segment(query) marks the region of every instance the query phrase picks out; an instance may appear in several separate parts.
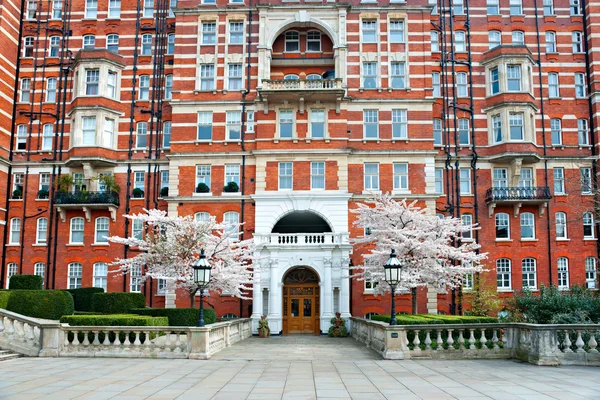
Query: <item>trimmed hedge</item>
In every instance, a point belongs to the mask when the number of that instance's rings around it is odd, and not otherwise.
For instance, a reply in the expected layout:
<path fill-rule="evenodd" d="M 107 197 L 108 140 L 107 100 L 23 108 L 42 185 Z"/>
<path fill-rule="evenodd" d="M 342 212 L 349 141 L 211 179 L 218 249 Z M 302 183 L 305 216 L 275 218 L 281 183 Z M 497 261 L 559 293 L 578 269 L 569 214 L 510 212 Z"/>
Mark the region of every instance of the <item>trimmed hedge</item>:
<path fill-rule="evenodd" d="M 14 275 L 10 278 L 9 285 L 9 290 L 43 290 L 43 277 L 36 275 Z"/>
<path fill-rule="evenodd" d="M 10 292 L 6 309 L 10 311 L 31 317 L 38 318 L 58 320 L 63 316 L 73 314 L 74 308 L 74 304 L 72 295 L 66 291 L 58 290 L 15 290 Z"/>
<path fill-rule="evenodd" d="M 67 290 L 73 296 L 75 309 L 77 311 L 81 311 L 88 312 L 92 311 L 92 299 L 95 294 L 100 293 L 104 293 L 104 289 L 95 287 L 88 287 L 86 288 L 71 289 Z"/>
<path fill-rule="evenodd" d="M 139 315 L 168 317 L 169 326 L 196 326 L 198 321 L 199 313 L 199 308 L 140 308 L 138 309 L 132 309 L 131 312 Z M 216 315 L 214 310 L 205 308 L 204 311 L 204 320 L 206 325 L 216 323 Z"/>
<path fill-rule="evenodd" d="M 463 324 L 486 323 L 496 323 L 498 322 L 497 318 L 489 317 L 468 316 L 448 315 L 423 314 L 417 315 L 406 315 L 402 314 L 396 316 L 397 324 L 400 325 L 436 324 Z M 372 320 L 380 321 L 389 323 L 391 318 L 390 315 L 379 315 L 377 316 L 372 316 Z"/>
<path fill-rule="evenodd" d="M 106 314 L 125 314 L 130 313 L 131 310 L 135 308 L 143 308 L 146 304 L 146 300 L 144 294 L 140 293 L 123 293 L 118 292 L 114 293 L 97 293 L 92 296 L 92 304 L 91 311 Z"/>
<path fill-rule="evenodd" d="M 1 290 L 3 291 L 0 291 L 0 308 L 5 309 L 7 309 L 8 302 L 10 294 L 10 292 L 5 290 Z"/>
<path fill-rule="evenodd" d="M 168 318 L 164 317 L 156 317 L 128 314 L 107 314 L 105 315 L 66 315 L 60 318 L 60 323 L 67 323 L 72 326 L 168 326 Z"/>

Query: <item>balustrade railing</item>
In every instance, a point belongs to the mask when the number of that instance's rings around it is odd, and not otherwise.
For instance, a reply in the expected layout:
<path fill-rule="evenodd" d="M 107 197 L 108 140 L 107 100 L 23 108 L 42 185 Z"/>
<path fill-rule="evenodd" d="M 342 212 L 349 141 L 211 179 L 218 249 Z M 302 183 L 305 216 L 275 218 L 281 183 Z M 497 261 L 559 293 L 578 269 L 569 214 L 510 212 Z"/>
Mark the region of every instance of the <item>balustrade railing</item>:
<path fill-rule="evenodd" d="M 552 197 L 549 187 L 494 187 L 488 189 L 486 192 L 486 202 L 509 200 L 550 200 Z"/>
<path fill-rule="evenodd" d="M 305 246 L 335 244 L 349 244 L 348 234 L 338 233 L 293 233 L 287 234 L 275 233 L 277 234 L 259 235 L 255 235 L 256 244 L 265 244 L 287 246 Z"/>
<path fill-rule="evenodd" d="M 279 90 L 283 91 L 296 90 L 319 90 L 338 89 L 342 89 L 342 79 L 308 79 L 286 80 L 271 80 L 263 79 L 262 82 L 263 86 L 263 90 Z"/>
<path fill-rule="evenodd" d="M 99 192 L 79 191 L 74 192 L 56 192 L 56 205 L 69 205 L 92 204 L 111 204 L 119 207 L 119 194 L 115 192 Z"/>

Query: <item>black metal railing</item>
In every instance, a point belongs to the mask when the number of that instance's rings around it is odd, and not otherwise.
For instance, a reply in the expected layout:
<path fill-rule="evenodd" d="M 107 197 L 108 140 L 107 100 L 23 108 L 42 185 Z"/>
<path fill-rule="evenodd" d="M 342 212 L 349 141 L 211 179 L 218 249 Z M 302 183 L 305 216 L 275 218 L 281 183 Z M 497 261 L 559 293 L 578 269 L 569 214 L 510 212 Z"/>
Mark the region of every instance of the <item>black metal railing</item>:
<path fill-rule="evenodd" d="M 119 194 L 115 192 L 100 192 L 78 191 L 75 192 L 57 192 L 56 197 L 55 204 L 60 205 L 85 204 L 111 204 L 119 207 Z"/>
<path fill-rule="evenodd" d="M 486 191 L 486 202 L 509 200 L 550 200 L 552 197 L 549 187 L 504 187 L 500 188 L 491 188 Z"/>

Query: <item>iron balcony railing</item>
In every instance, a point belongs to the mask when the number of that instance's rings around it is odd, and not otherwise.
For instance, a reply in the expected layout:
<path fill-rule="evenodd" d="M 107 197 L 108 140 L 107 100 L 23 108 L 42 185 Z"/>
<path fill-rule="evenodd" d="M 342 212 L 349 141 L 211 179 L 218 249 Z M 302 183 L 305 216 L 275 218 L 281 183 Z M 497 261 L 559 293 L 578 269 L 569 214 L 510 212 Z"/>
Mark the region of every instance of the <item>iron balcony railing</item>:
<path fill-rule="evenodd" d="M 549 187 L 501 187 L 497 188 L 491 188 L 486 191 L 486 202 L 513 200 L 550 200 L 552 197 Z"/>
<path fill-rule="evenodd" d="M 99 192 L 79 191 L 74 192 L 57 192 L 55 204 L 59 205 L 90 204 L 111 204 L 119 207 L 119 194 L 115 192 Z"/>

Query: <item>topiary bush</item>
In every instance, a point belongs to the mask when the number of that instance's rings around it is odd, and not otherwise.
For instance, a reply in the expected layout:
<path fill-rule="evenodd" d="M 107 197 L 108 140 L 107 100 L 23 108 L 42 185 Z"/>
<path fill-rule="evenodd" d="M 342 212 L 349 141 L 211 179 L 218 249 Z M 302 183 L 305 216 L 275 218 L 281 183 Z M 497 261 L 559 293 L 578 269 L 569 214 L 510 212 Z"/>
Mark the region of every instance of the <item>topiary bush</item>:
<path fill-rule="evenodd" d="M 132 309 L 145 307 L 146 301 L 144 294 L 140 293 L 97 293 L 92 296 L 92 307 L 91 311 L 106 314 L 122 314 L 129 313 Z"/>
<path fill-rule="evenodd" d="M 43 277 L 36 275 L 14 275 L 10 278 L 9 285 L 9 290 L 43 290 Z"/>
<path fill-rule="evenodd" d="M 140 308 L 138 309 L 132 309 L 131 312 L 139 315 L 168 317 L 169 326 L 196 326 L 199 318 L 199 308 Z M 206 325 L 216 323 L 216 315 L 214 310 L 205 308 L 204 311 L 204 320 Z"/>
<path fill-rule="evenodd" d="M 38 192 L 37 198 L 40 199 L 48 199 L 49 195 L 49 191 L 44 189 L 40 189 Z"/>
<path fill-rule="evenodd" d="M 210 188 L 204 183 L 202 183 L 202 182 L 198 184 L 196 189 L 196 193 L 208 193 L 210 192 Z"/>
<path fill-rule="evenodd" d="M 138 188 L 134 188 L 132 191 L 133 198 L 143 198 L 144 196 L 144 192 L 142 189 Z"/>
<path fill-rule="evenodd" d="M 92 299 L 95 294 L 100 293 L 104 293 L 104 289 L 95 287 L 89 287 L 85 288 L 72 289 L 66 290 L 73 296 L 74 302 L 75 311 L 92 312 Z"/>
<path fill-rule="evenodd" d="M 169 187 L 162 187 L 160 191 L 160 197 L 168 197 L 169 193 Z"/>
<path fill-rule="evenodd" d="M 72 295 L 68 292 L 60 290 L 15 290 L 10 292 L 6 309 L 10 311 L 30 317 L 57 320 L 66 315 L 72 315 L 74 310 L 74 304 Z"/>
<path fill-rule="evenodd" d="M 10 292 L 5 290 L 1 290 L 0 293 L 0 308 L 3 309 L 7 309 L 8 301 L 10 296 Z"/>
<path fill-rule="evenodd" d="M 229 181 L 225 187 L 224 185 L 223 191 L 225 192 L 232 193 L 239 192 L 239 187 L 237 183 L 232 181 Z"/>
<path fill-rule="evenodd" d="M 22 199 L 23 194 L 21 190 L 17 189 L 13 191 L 12 195 L 12 199 Z"/>

